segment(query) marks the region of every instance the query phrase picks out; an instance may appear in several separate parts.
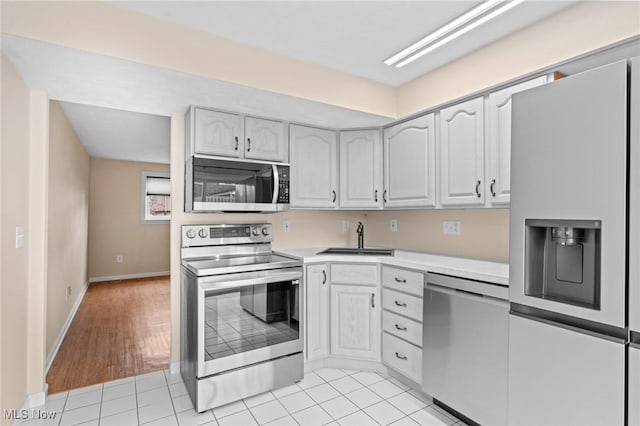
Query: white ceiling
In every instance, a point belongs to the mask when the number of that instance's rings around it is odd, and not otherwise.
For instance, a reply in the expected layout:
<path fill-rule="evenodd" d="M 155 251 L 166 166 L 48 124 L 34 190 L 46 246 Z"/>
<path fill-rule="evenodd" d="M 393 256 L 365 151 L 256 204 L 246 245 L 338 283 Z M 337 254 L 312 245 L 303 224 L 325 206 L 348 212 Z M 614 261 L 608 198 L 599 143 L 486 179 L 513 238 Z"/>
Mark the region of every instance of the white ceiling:
<path fill-rule="evenodd" d="M 89 155 L 93 157 L 120 160 L 160 163 L 170 163 L 170 118 L 163 116 L 139 113 L 66 102 L 61 102 L 62 107 L 78 136 L 83 143 Z"/>
<path fill-rule="evenodd" d="M 577 1 L 552 1 L 528 0 L 496 18 L 423 57 L 419 60 L 400 69 L 386 66 L 383 60 L 482 2 L 464 0 L 396 1 L 380 1 L 112 1 L 116 5 L 243 43 L 370 79 L 389 85 L 396 86 L 404 83 L 559 11 Z"/>
<path fill-rule="evenodd" d="M 166 117 L 177 111 L 185 111 L 192 104 L 331 128 L 379 127 L 390 122 L 390 118 L 155 67 L 6 34 L 2 34 L 2 50 L 31 88 L 46 92 L 51 99 L 64 101 L 65 112 L 90 154 L 97 157 L 155 162 L 169 162 L 169 123 Z M 444 47 L 401 69 L 387 67 L 381 62 L 392 54 L 473 7 L 479 1 L 432 1 L 168 1 L 112 2 L 117 5 L 261 48 L 392 85 L 398 85 L 566 7 L 576 1 L 527 1 L 488 24 L 473 31 Z"/>

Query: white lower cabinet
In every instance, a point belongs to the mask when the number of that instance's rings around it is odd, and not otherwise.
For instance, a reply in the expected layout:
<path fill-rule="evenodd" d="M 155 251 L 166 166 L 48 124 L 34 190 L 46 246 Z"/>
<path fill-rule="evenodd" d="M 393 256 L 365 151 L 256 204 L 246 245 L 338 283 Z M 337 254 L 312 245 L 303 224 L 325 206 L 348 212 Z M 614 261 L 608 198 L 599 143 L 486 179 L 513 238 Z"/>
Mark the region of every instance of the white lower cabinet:
<path fill-rule="evenodd" d="M 331 355 L 375 361 L 380 359 L 380 329 L 379 324 L 378 291 L 377 287 L 357 285 L 337 285 L 331 284 Z"/>
<path fill-rule="evenodd" d="M 383 331 L 405 340 L 417 346 L 422 347 L 423 337 L 422 333 L 423 331 L 422 323 L 385 310 L 382 314 L 382 323 Z"/>
<path fill-rule="evenodd" d="M 421 383 L 422 371 L 422 350 L 421 348 L 404 341 L 385 332 L 383 335 L 383 362 L 393 369 L 401 373 L 411 380 L 417 383 Z"/>
<path fill-rule="evenodd" d="M 326 264 L 307 265 L 305 282 L 306 296 L 306 331 L 305 335 L 306 339 L 305 349 L 306 353 L 306 360 L 320 359 L 328 355 L 329 343 L 329 322 L 328 318 L 329 310 L 329 284 Z"/>
<path fill-rule="evenodd" d="M 393 290 L 387 288 L 383 288 L 383 306 L 384 310 L 396 313 L 415 320 L 422 322 L 423 310 L 423 299 L 415 296 L 406 294 Z"/>
<path fill-rule="evenodd" d="M 382 359 L 384 364 L 418 384 L 422 383 L 423 308 L 423 299 L 424 273 L 394 267 L 382 266 L 382 279 L 383 295 L 382 306 L 383 342 Z"/>

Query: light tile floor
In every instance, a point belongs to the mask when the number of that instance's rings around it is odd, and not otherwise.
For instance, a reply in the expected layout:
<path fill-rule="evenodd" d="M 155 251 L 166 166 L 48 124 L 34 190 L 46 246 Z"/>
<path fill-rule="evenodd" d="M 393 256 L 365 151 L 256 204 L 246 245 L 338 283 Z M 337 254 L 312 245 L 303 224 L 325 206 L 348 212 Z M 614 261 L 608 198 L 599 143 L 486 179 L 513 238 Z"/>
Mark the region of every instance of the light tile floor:
<path fill-rule="evenodd" d="M 293 385 L 268 392 L 200 413 L 195 411 L 179 374 L 171 375 L 167 370 L 105 383 L 48 396 L 45 405 L 32 410 L 32 414 L 42 417 L 14 423 L 25 426 L 48 425 L 93 425 L 97 426 L 160 425 L 314 425 L 451 425 L 464 426 L 462 422 L 435 406 L 428 399 L 391 377 L 369 372 L 328 368 L 322 368 L 306 374 L 303 380 Z M 44 419 L 43 415 L 53 413 L 55 417 Z"/>

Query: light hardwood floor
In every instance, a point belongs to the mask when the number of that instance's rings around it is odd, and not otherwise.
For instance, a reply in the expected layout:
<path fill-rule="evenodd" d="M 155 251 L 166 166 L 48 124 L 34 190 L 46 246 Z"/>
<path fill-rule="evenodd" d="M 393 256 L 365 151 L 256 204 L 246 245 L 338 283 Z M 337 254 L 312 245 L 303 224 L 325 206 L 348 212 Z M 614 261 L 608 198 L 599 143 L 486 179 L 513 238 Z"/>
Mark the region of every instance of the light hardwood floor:
<path fill-rule="evenodd" d="M 169 276 L 151 278 L 105 282 L 90 285 L 47 375 L 50 394 L 117 379 L 151 372 L 167 368 L 170 354 L 170 283 Z"/>

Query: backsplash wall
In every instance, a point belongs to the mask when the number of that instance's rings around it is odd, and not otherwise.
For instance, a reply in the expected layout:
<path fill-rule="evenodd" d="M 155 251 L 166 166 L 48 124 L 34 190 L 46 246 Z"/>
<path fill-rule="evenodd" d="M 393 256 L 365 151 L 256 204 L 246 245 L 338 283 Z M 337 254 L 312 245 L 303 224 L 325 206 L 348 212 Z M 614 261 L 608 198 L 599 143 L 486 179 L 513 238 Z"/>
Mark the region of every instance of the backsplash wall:
<path fill-rule="evenodd" d="M 509 209 L 460 209 L 458 210 L 413 210 L 369 212 L 365 224 L 365 245 L 388 247 L 495 261 L 508 262 L 509 254 Z M 457 221 L 461 223 L 461 235 L 444 235 L 443 230 L 443 221 Z M 390 232 L 390 219 L 398 220 L 398 232 Z"/>

